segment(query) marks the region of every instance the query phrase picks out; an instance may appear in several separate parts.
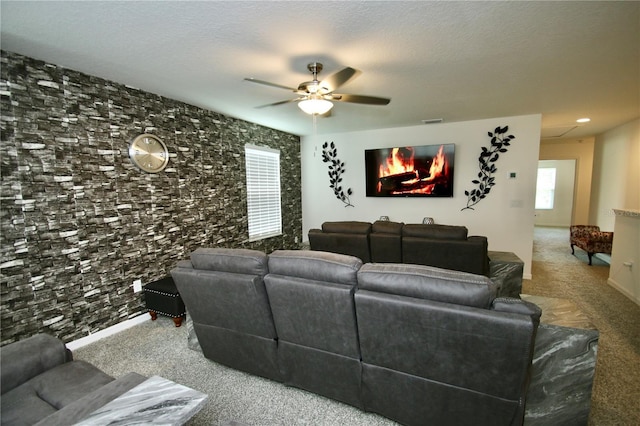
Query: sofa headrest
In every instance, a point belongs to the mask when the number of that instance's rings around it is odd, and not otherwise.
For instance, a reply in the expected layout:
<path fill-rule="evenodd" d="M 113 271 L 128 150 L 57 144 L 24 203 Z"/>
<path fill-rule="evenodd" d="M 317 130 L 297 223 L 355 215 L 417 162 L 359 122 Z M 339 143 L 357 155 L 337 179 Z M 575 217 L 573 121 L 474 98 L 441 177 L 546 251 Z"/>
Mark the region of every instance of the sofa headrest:
<path fill-rule="evenodd" d="M 215 248 L 197 248 L 190 256 L 192 265 L 195 269 L 208 270 L 263 276 L 268 273 L 268 266 L 267 255 L 263 252 L 257 250 L 245 249 Z"/>
<path fill-rule="evenodd" d="M 380 233 L 401 235 L 403 226 L 403 223 L 388 221 L 375 221 L 372 226 L 372 232 L 376 233 Z"/>
<path fill-rule="evenodd" d="M 362 265 L 362 261 L 357 257 L 346 255 L 320 251 L 302 250 L 277 250 L 269 255 L 268 260 L 269 272 L 273 274 L 296 277 L 306 279 L 350 285 L 355 285 L 357 282 L 357 272 Z"/>
<path fill-rule="evenodd" d="M 437 224 L 405 224 L 402 230 L 404 237 L 417 237 L 437 239 L 467 240 L 468 229 L 464 226 L 439 225 Z"/>
<path fill-rule="evenodd" d="M 403 264 L 370 263 L 365 265 L 358 271 L 358 288 L 361 289 L 416 298 L 483 308 L 489 308 L 497 293 L 497 285 L 485 276 L 421 265 Z"/>
<path fill-rule="evenodd" d="M 323 222 L 322 227 L 323 232 L 339 233 L 362 234 L 369 234 L 371 230 L 371 223 L 367 222 L 349 221 L 340 221 L 336 222 Z"/>

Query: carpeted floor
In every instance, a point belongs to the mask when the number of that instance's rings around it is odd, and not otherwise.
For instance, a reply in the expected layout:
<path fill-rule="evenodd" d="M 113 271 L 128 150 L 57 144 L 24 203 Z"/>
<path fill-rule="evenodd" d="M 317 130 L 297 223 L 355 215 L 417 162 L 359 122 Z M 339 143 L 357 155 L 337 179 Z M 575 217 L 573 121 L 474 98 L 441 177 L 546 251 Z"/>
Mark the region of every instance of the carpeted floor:
<path fill-rule="evenodd" d="M 609 272 L 609 265 L 594 256 L 593 265 L 589 267 L 587 253 L 577 248 L 573 257 L 569 245 L 568 228 L 546 228 L 540 227 L 535 229 L 532 271 L 533 280 L 525 280 L 523 284 L 523 293 L 573 300 L 588 316 L 598 329 L 600 334 L 589 424 L 601 426 L 618 425 L 640 425 L 640 307 L 607 283 Z"/>
<path fill-rule="evenodd" d="M 190 421 L 188 425 L 219 425 L 232 420 L 249 425 L 350 425 L 357 426 L 396 425 L 392 421 L 310 393 L 228 368 L 207 360 L 199 353 L 187 348 L 187 327 L 175 328 L 171 319 L 160 316 L 156 322 L 149 321 L 74 351 L 75 358 L 89 361 L 116 378 L 132 371 L 148 376 L 159 375 L 208 394 L 209 398 L 204 408 Z M 618 425 L 640 425 L 640 307 L 607 284 L 609 266 L 601 260 L 594 258 L 594 266 L 588 266 L 586 253 L 576 248 L 576 256 L 571 255 L 568 240 L 568 229 L 556 228 L 536 228 L 535 233 L 532 271 L 533 279 L 524 281 L 523 293 L 574 300 L 600 330 L 599 348 L 589 424 L 601 426 Z"/>
<path fill-rule="evenodd" d="M 228 368 L 204 358 L 200 353 L 187 348 L 187 330 L 185 326 L 176 329 L 171 319 L 159 316 L 156 321 L 148 321 L 112 336 L 74 351 L 74 358 L 88 361 L 116 378 L 132 371 L 148 376 L 158 375 L 206 393 L 209 397 L 204 408 L 187 425 L 221 425 L 233 420 L 248 425 L 370 425 L 374 426 L 395 425 L 395 423 L 376 415 L 365 413 L 353 407 L 275 382 Z"/>

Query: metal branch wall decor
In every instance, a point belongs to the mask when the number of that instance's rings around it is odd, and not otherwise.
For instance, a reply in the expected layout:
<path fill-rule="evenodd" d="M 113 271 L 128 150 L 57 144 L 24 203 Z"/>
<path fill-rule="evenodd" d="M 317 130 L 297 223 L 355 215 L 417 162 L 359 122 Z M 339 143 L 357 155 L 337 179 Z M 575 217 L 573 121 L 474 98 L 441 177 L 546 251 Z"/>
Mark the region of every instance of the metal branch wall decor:
<path fill-rule="evenodd" d="M 460 210 L 462 211 L 468 209 L 474 210 L 472 207 L 488 196 L 492 187 L 495 185 L 495 178 L 493 175 L 497 170 L 496 163 L 501 153 L 506 153 L 511 141 L 516 137 L 512 135 L 504 136 L 508 130 L 508 126 L 503 127 L 496 127 L 493 132 L 488 132 L 488 135 L 491 139 L 491 144 L 489 148 L 483 147 L 478 159 L 479 165 L 478 179 L 471 180 L 473 184 L 478 186 L 470 191 L 464 191 L 467 198 L 467 206 Z"/>
<path fill-rule="evenodd" d="M 330 163 L 328 172 L 330 184 L 330 188 L 334 191 L 334 195 L 348 207 L 349 206 L 353 207 L 350 201 L 350 197 L 352 194 L 352 189 L 348 188 L 345 195 L 341 185 L 342 179 L 342 175 L 345 171 L 345 163 L 340 161 L 337 157 L 337 149 L 333 141 L 330 144 L 326 141 L 323 145 L 322 160 L 325 163 Z"/>

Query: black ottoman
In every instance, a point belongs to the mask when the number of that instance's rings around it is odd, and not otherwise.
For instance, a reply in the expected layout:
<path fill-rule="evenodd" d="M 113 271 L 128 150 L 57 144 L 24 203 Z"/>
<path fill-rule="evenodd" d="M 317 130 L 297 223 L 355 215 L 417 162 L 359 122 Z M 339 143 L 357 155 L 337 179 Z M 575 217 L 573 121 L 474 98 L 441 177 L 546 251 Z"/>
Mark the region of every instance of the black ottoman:
<path fill-rule="evenodd" d="M 185 306 L 179 293 L 171 276 L 159 280 L 148 284 L 143 287 L 145 298 L 146 306 L 151 316 L 152 320 L 156 320 L 158 313 L 166 316 L 172 317 L 176 327 L 180 327 L 186 312 Z"/>

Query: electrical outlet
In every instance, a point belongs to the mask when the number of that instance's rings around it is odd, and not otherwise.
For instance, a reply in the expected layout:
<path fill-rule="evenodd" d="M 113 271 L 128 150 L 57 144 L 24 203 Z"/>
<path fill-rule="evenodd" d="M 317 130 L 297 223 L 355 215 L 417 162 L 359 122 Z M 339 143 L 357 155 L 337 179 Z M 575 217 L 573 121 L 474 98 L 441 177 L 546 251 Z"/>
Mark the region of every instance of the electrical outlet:
<path fill-rule="evenodd" d="M 294 241 L 297 245 L 298 242 L 298 236 L 295 236 Z"/>
<path fill-rule="evenodd" d="M 139 279 L 133 281 L 133 287 L 134 293 L 141 292 L 142 290 L 142 281 Z"/>

